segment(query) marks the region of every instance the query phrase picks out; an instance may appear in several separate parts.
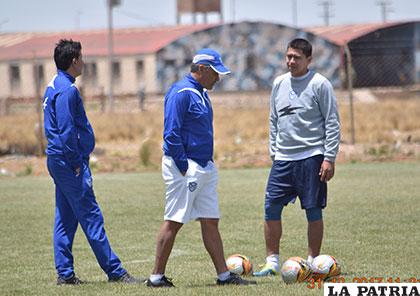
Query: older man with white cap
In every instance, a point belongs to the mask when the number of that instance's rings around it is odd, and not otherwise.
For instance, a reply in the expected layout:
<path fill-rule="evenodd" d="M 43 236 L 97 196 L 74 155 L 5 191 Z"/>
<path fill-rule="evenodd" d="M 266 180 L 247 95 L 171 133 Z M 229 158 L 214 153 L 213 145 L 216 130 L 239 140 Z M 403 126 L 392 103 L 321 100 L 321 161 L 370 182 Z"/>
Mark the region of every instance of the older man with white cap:
<path fill-rule="evenodd" d="M 229 272 L 225 262 L 222 240 L 218 228 L 218 224 L 220 216 L 217 191 L 218 173 L 213 161 L 213 111 L 207 90 L 211 90 L 221 75 L 229 74 L 230 70 L 223 64 L 220 54 L 214 50 L 206 48 L 197 52 L 192 61 L 191 72 L 183 79 L 173 84 L 166 94 L 164 101 L 164 120 L 162 172 L 166 187 L 166 195 L 164 217 L 164 221 L 158 234 L 155 264 L 153 271 L 147 282 L 148 287 L 174 287 L 173 283 L 165 275 L 165 268 L 177 234 L 183 225 L 192 220 L 200 220 L 202 236 L 205 247 L 213 262 L 217 273 L 217 285 L 242 285 L 255 284 L 255 281 L 246 281 L 239 276 Z"/>

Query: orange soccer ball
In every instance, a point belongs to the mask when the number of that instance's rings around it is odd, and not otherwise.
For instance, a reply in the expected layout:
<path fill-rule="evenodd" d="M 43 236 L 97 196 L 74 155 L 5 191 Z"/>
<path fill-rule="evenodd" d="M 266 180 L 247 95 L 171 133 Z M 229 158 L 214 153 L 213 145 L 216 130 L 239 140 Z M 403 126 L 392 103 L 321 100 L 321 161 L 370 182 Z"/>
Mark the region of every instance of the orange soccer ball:
<path fill-rule="evenodd" d="M 248 275 L 252 273 L 253 267 L 251 262 L 248 257 L 245 256 L 240 254 L 236 254 L 229 256 L 226 261 L 226 264 L 230 272 L 240 275 Z"/>
<path fill-rule="evenodd" d="M 327 255 L 320 255 L 316 257 L 315 257 L 312 263 L 313 274 L 313 278 L 316 280 L 321 279 L 319 280 L 324 280 L 331 277 L 338 276 L 341 272 L 341 266 L 333 256 Z"/>
<path fill-rule="evenodd" d="M 303 282 L 310 278 L 312 272 L 310 267 L 307 263 L 307 261 L 300 257 L 291 257 L 285 261 L 282 265 L 281 269 L 281 273 L 283 280 L 286 284 L 290 284 L 298 282 L 298 283 Z"/>

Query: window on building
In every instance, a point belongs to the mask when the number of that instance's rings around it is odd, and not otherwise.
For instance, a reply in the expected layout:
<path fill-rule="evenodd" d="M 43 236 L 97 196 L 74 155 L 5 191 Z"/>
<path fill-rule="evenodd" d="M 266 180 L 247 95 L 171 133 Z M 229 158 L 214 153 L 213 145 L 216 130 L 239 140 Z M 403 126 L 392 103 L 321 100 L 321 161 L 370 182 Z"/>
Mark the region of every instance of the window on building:
<path fill-rule="evenodd" d="M 42 88 L 46 87 L 45 86 L 45 78 L 44 67 L 42 64 L 38 64 L 34 66 L 34 79 L 36 79 L 39 87 Z"/>
<path fill-rule="evenodd" d="M 94 86 L 97 85 L 97 64 L 94 62 L 87 62 L 84 67 L 83 74 L 83 81 L 87 84 Z"/>
<path fill-rule="evenodd" d="M 10 83 L 11 89 L 15 89 L 20 87 L 21 79 L 20 69 L 18 65 L 10 65 L 9 68 L 9 73 Z"/>
<path fill-rule="evenodd" d="M 175 60 L 165 60 L 165 66 L 174 67 L 175 65 Z"/>
<path fill-rule="evenodd" d="M 136 72 L 137 80 L 139 81 L 143 81 L 145 76 L 144 73 L 144 64 L 143 60 L 138 60 L 136 63 Z"/>
<path fill-rule="evenodd" d="M 246 59 L 247 69 L 249 69 L 251 71 L 255 71 L 256 65 L 257 65 L 256 56 L 253 54 L 251 53 L 247 55 Z"/>
<path fill-rule="evenodd" d="M 120 62 L 113 62 L 112 65 L 112 70 L 113 80 L 114 78 L 115 82 L 117 82 L 121 80 L 121 71 Z"/>

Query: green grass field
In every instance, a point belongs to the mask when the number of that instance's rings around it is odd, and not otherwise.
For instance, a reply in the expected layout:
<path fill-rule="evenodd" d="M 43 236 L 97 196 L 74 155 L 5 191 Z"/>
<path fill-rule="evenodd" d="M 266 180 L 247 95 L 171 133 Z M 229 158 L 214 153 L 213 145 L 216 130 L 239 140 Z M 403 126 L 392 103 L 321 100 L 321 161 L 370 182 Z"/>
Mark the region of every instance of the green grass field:
<path fill-rule="evenodd" d="M 76 273 L 89 284 L 78 287 L 57 287 L 53 260 L 52 237 L 54 202 L 54 187 L 49 177 L 4 178 L 0 179 L 0 295 L 275 295 L 322 295 L 322 289 L 309 289 L 306 284 L 285 285 L 279 277 L 257 279 L 259 285 L 252 287 L 215 287 L 215 272 L 201 241 L 199 226 L 196 222 L 185 225 L 178 236 L 167 269 L 167 275 L 173 278 L 177 288 L 172 290 L 152 290 L 142 285 L 132 286 L 107 283 L 105 275 L 99 267 L 81 230 L 76 235 L 74 249 Z M 329 184 L 329 204 L 323 215 L 326 227 L 322 253 L 334 255 L 343 265 L 343 278 L 350 283 L 355 278 L 366 278 L 379 277 L 405 280 L 411 277 L 420 278 L 420 214 L 420 163 L 376 163 L 372 164 L 338 164 L 335 178 Z M 160 173 L 135 174 L 103 174 L 94 176 L 94 189 L 104 214 L 107 232 L 114 249 L 130 272 L 136 276 L 148 276 L 152 268 L 154 258 L 156 234 L 162 220 L 164 188 Z M 265 247 L 263 237 L 263 199 L 268 169 L 220 170 L 219 194 L 222 217 L 220 224 L 226 255 L 241 253 L 250 257 L 256 269 L 265 259 Z M 306 221 L 304 213 L 296 203 L 283 211 L 284 233 L 281 248 L 281 259 L 291 256 L 306 256 Z"/>

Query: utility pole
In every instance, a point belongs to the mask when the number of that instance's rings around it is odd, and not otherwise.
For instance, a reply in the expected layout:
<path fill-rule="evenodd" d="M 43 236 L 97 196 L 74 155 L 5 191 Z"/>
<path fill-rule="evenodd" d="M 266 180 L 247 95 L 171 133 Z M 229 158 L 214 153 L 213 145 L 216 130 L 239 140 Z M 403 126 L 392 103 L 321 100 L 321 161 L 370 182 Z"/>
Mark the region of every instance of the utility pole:
<path fill-rule="evenodd" d="M 1 30 L 1 26 L 6 23 L 9 22 L 9 19 L 5 18 L 7 19 L 4 19 L 0 20 L 0 28 Z"/>
<path fill-rule="evenodd" d="M 38 122 L 37 122 L 35 131 L 38 142 L 38 155 L 41 157 L 44 153 L 45 147 L 44 143 L 43 126 L 43 119 L 42 115 L 43 111 L 42 102 L 41 86 L 40 67 L 37 57 L 36 51 L 33 51 L 32 65 L 33 71 L 34 84 L 35 96 L 36 106 L 37 118 Z"/>
<path fill-rule="evenodd" d="M 108 93 L 108 112 L 112 112 L 113 110 L 113 8 L 116 6 L 121 4 L 121 0 L 106 0 L 107 2 L 108 29 L 108 79 L 108 88 L 109 86 Z"/>
<path fill-rule="evenodd" d="M 324 0 L 319 3 L 320 6 L 321 4 L 323 11 L 322 16 L 324 20 L 324 24 L 325 26 L 329 26 L 330 24 L 330 18 L 334 17 L 333 16 L 331 10 L 333 4 L 331 0 Z"/>
<path fill-rule="evenodd" d="M 355 143 L 355 126 L 354 122 L 353 91 L 353 69 L 351 52 L 349 47 L 348 44 L 345 44 L 344 49 L 346 55 L 347 65 L 346 63 L 347 69 L 347 87 L 349 95 L 350 116 L 351 134 L 351 144 L 354 145 Z"/>
<path fill-rule="evenodd" d="M 235 9 L 236 5 L 235 4 L 235 0 L 231 0 L 231 15 L 232 23 L 236 22 L 235 21 L 235 13 L 236 13 Z"/>
<path fill-rule="evenodd" d="M 82 11 L 81 9 L 77 9 L 75 15 L 75 28 L 77 31 L 80 30 L 80 22 Z"/>
<path fill-rule="evenodd" d="M 377 4 L 380 8 L 381 12 L 382 20 L 383 23 L 386 23 L 388 19 L 388 13 L 393 11 L 390 7 L 392 3 L 391 2 L 390 0 L 379 0 L 377 3 Z"/>
<path fill-rule="evenodd" d="M 292 0 L 292 22 L 294 27 L 297 27 L 297 17 L 298 13 L 297 6 L 297 0 Z"/>

